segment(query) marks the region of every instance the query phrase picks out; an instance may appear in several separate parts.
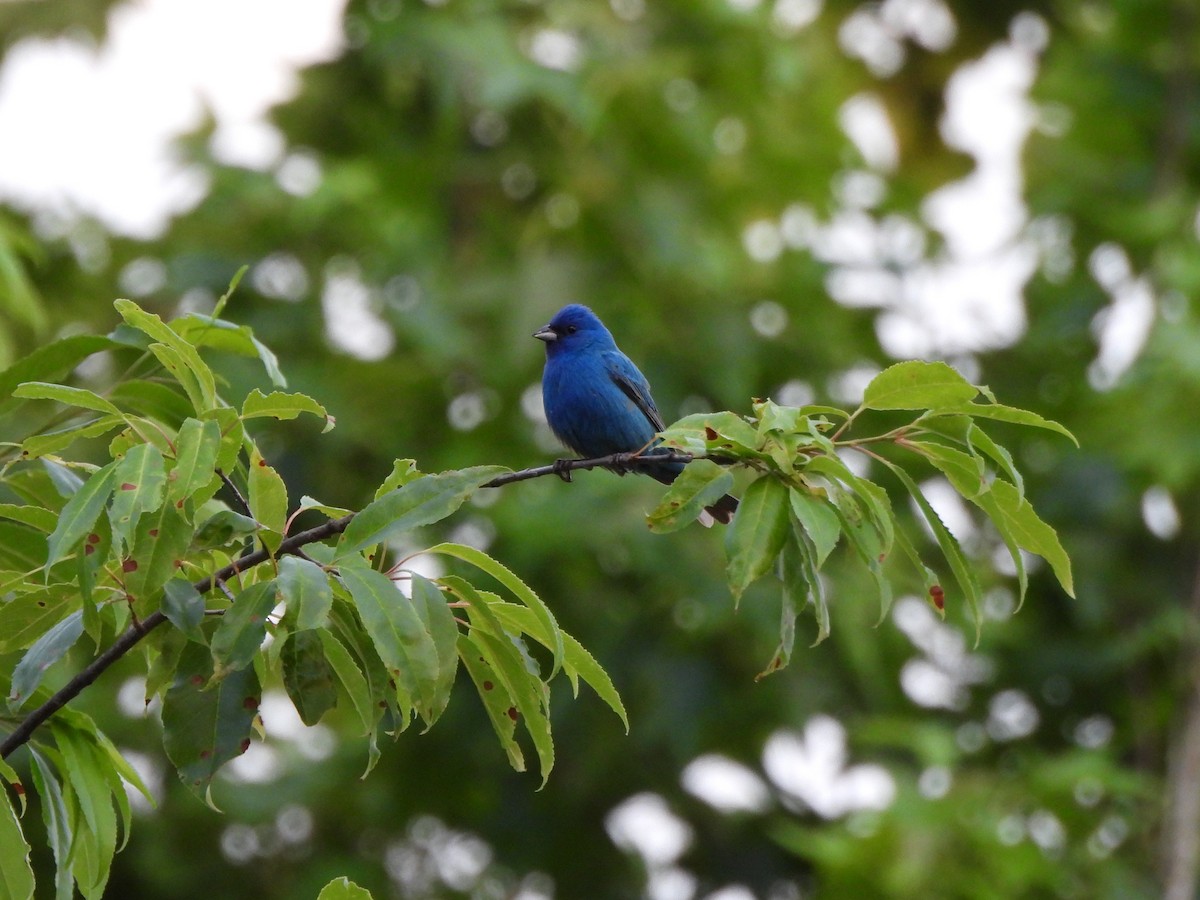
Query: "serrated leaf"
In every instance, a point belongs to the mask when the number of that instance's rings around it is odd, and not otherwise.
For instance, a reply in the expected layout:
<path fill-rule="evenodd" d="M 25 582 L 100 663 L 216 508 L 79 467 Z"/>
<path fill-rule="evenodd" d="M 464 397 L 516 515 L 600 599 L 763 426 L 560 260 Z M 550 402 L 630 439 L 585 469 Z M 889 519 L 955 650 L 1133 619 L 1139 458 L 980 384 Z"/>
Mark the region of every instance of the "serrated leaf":
<path fill-rule="evenodd" d="M 194 347 L 182 338 L 156 315 L 145 311 L 129 300 L 117 300 L 113 305 L 126 323 L 144 333 L 158 344 L 151 343 L 148 348 L 179 381 L 198 412 L 215 407 L 215 378 Z"/>
<path fill-rule="evenodd" d="M 273 580 L 251 585 L 238 593 L 222 617 L 210 643 L 214 663 L 213 668 L 213 679 L 221 679 L 250 665 L 258 651 L 266 635 L 267 618 L 277 603 L 276 585 Z"/>
<path fill-rule="evenodd" d="M 6 794 L 0 801 L 0 894 L 15 900 L 30 900 L 34 894 L 35 882 L 30 860 L 31 849 L 24 837 L 15 810 L 9 801 L 6 792 L 0 792 Z"/>
<path fill-rule="evenodd" d="M 212 481 L 221 439 L 219 424 L 213 419 L 201 420 L 188 417 L 180 427 L 176 441 L 175 461 L 168 478 L 167 498 L 169 502 L 177 504 L 193 495 Z"/>
<path fill-rule="evenodd" d="M 62 620 L 72 609 L 75 591 L 75 585 L 61 584 L 19 595 L 7 600 L 0 600 L 0 654 L 16 651 L 30 646 L 56 623 Z"/>
<path fill-rule="evenodd" d="M 35 459 L 51 454 L 58 454 L 79 440 L 98 437 L 125 423 L 126 419 L 116 416 L 104 416 L 96 420 L 74 424 L 60 430 L 29 436 L 21 443 L 22 455 L 24 459 Z"/>
<path fill-rule="evenodd" d="M 499 674 L 495 672 L 484 651 L 472 636 L 460 633 L 459 640 L 459 653 L 464 666 L 475 685 L 494 730 L 509 760 L 510 765 L 515 771 L 523 772 L 527 769 L 522 751 L 515 739 L 517 710 L 508 691 Z"/>
<path fill-rule="evenodd" d="M 283 643 L 280 656 L 285 689 L 302 721 L 307 725 L 315 725 L 327 711 L 336 705 L 337 697 L 334 671 L 326 659 L 322 645 L 321 637 L 314 631 L 300 631 L 289 634 Z"/>
<path fill-rule="evenodd" d="M 932 531 L 966 599 L 971 617 L 975 625 L 977 641 L 982 627 L 982 618 L 980 610 L 981 590 L 972 566 L 965 556 L 957 540 L 946 527 L 912 478 L 900 467 L 891 463 L 886 463 L 909 492 Z"/>
<path fill-rule="evenodd" d="M 792 488 L 789 493 L 791 509 L 799 524 L 812 542 L 815 552 L 815 567 L 819 569 L 836 546 L 841 535 L 841 527 L 835 508 L 828 500 L 818 496 L 809 489 Z"/>
<path fill-rule="evenodd" d="M 880 410 L 931 409 L 939 410 L 968 403 L 979 394 L 979 388 L 971 384 L 946 363 L 913 360 L 898 363 L 884 370 L 870 382 L 864 392 L 862 408 Z"/>
<path fill-rule="evenodd" d="M 538 757 L 542 778 L 541 787 L 546 784 L 555 759 L 548 714 L 548 688 L 535 672 L 529 671 L 525 657 L 513 640 L 506 636 L 498 636 L 477 630 L 472 636 L 476 646 L 504 685 L 515 707 L 506 711 L 506 715 L 517 718 L 531 738 Z"/>
<path fill-rule="evenodd" d="M 430 711 L 437 686 L 439 665 L 436 647 L 409 598 L 405 597 L 387 576 L 363 566 L 343 566 L 339 576 L 349 591 L 365 627 L 382 662 L 397 682 L 397 687 L 405 693 L 416 710 L 423 714 Z"/>
<path fill-rule="evenodd" d="M 75 828 L 76 860 L 81 849 L 85 852 L 86 865 L 74 869 L 77 880 L 82 870 L 87 873 L 79 887 L 87 895 L 95 895 L 103 890 L 117 845 L 117 820 L 113 805 L 113 797 L 106 771 L 106 761 L 99 757 L 92 742 L 83 734 L 71 727 L 53 727 L 56 746 L 62 755 L 64 786 L 68 785 L 84 816 L 87 829 Z M 126 799 L 121 786 L 122 800 Z"/>
<path fill-rule="evenodd" d="M 109 399 L 122 408 L 131 410 L 174 427 L 184 422 L 191 412 L 191 407 L 186 397 L 173 385 L 157 381 L 132 379 L 121 381 L 113 387 L 109 394 Z"/>
<path fill-rule="evenodd" d="M 19 399 L 39 399 L 52 400 L 70 406 L 120 416 L 121 412 L 114 404 L 90 390 L 53 383 L 32 381 L 21 384 L 13 391 L 12 396 Z"/>
<path fill-rule="evenodd" d="M 364 507 L 346 528 L 338 545 L 337 559 L 341 559 L 364 548 L 417 527 L 431 524 L 449 516 L 480 486 L 508 470 L 498 466 L 482 466 L 420 477 L 383 496 Z"/>
<path fill-rule="evenodd" d="M 132 546 L 127 557 L 122 564 L 126 591 L 134 600 L 137 614 L 143 617 L 159 607 L 158 591 L 179 569 L 193 535 L 193 529 L 173 505 L 168 504 L 141 516 L 136 526 Z"/>
<path fill-rule="evenodd" d="M 248 536 L 258 532 L 258 524 L 252 519 L 228 509 L 221 509 L 206 519 L 197 527 L 192 540 L 192 548 L 199 550 L 227 547 L 232 544 L 239 543 Z"/>
<path fill-rule="evenodd" d="M 256 338 L 248 327 L 210 316 L 196 313 L 191 313 L 173 322 L 173 327 L 184 337 L 198 346 L 206 346 L 221 350 L 259 359 L 272 383 L 279 387 L 287 387 L 287 382 L 279 368 L 277 356 Z"/>
<path fill-rule="evenodd" d="M 325 627 L 328 623 L 329 615 L 333 600 L 332 588 L 329 582 L 329 577 L 321 567 L 307 559 L 289 555 L 279 560 L 277 583 L 281 599 L 286 603 L 287 609 L 286 617 L 290 627 L 297 631 Z"/>
<path fill-rule="evenodd" d="M 240 755 L 249 747 L 253 722 L 261 699 L 259 682 L 253 665 L 232 673 L 206 689 L 212 678 L 212 657 L 207 648 L 190 642 L 182 653 L 175 678 L 164 699 L 162 710 L 164 748 L 185 784 L 208 802 L 207 792 L 213 778 L 221 766 Z"/>
<path fill-rule="evenodd" d="M 663 496 L 658 505 L 647 517 L 647 523 L 651 531 L 659 534 L 679 530 L 697 519 L 705 507 L 715 502 L 731 490 L 733 486 L 733 477 L 728 471 L 710 460 L 698 459 L 688 464 Z"/>
<path fill-rule="evenodd" d="M 621 720 L 628 734 L 630 726 L 626 711 L 618 692 L 607 673 L 587 650 L 570 634 L 561 631 L 564 649 L 563 671 L 571 681 L 574 696 L 578 696 L 578 680 L 586 682 Z M 547 648 L 552 646 L 533 611 L 527 607 L 498 600 L 487 605 L 507 629 L 530 636 Z"/>
<path fill-rule="evenodd" d="M 448 705 L 458 666 L 457 643 L 459 628 L 445 596 L 434 583 L 414 572 L 411 576 L 412 603 L 435 647 L 438 663 L 438 673 L 428 708 L 423 714 L 428 726 L 432 726 Z"/>
<path fill-rule="evenodd" d="M 958 404 L 951 404 L 938 409 L 937 414 L 960 415 L 984 418 L 1053 431 L 1069 439 L 1078 447 L 1078 441 L 1070 431 L 1058 422 L 1050 420 L 1030 411 L 994 403 L 970 403 L 965 401 Z"/>
<path fill-rule="evenodd" d="M 921 441 L 908 441 L 906 446 L 921 454 L 944 475 L 957 492 L 967 499 L 973 500 L 990 488 L 987 478 L 987 471 L 981 458 L 938 443 Z"/>
<path fill-rule="evenodd" d="M 359 886 L 344 876 L 334 879 L 324 886 L 316 900 L 373 900 L 371 893 L 367 890 Z"/>
<path fill-rule="evenodd" d="M 489 575 L 508 590 L 519 602 L 533 610 L 550 641 L 549 647 L 553 654 L 552 678 L 561 669 L 564 651 L 562 633 L 552 612 L 536 593 L 509 569 L 480 550 L 465 545 L 446 542 L 427 549 L 427 553 L 445 555 L 459 559 L 472 565 Z"/>
<path fill-rule="evenodd" d="M 734 412 L 723 411 L 719 412 L 694 414 L 684 417 L 671 425 L 661 433 L 663 446 L 693 453 L 712 451 L 729 451 L 742 456 L 757 457 L 762 455 L 758 450 L 758 436 L 756 427 Z"/>
<path fill-rule="evenodd" d="M 78 640 L 83 632 L 82 612 L 75 611 L 46 631 L 29 649 L 18 663 L 12 673 L 11 690 L 8 699 L 11 710 L 19 709 L 37 688 L 47 669 L 62 658 Z"/>
<path fill-rule="evenodd" d="M 251 454 L 248 478 L 248 500 L 252 515 L 271 535 L 262 535 L 262 539 L 274 550 L 281 543 L 287 519 L 287 490 L 282 478 L 261 456 L 256 448 Z"/>
<path fill-rule="evenodd" d="M 417 469 L 415 461 L 411 459 L 398 459 L 393 462 L 393 469 L 376 490 L 374 499 L 377 499 L 385 494 L 402 486 L 422 476 L 421 472 Z"/>
<path fill-rule="evenodd" d="M 315 632 L 320 639 L 326 660 L 335 676 L 350 700 L 358 719 L 360 727 L 360 734 L 365 735 L 372 733 L 378 718 L 377 708 L 373 702 L 367 679 L 349 651 L 329 630 L 321 629 Z"/>
<path fill-rule="evenodd" d="M 58 522 L 58 516 L 49 510 L 38 506 L 0 503 L 0 518 L 10 519 L 33 527 L 47 534 L 53 532 Z"/>
<path fill-rule="evenodd" d="M 70 860 L 73 843 L 73 836 L 70 826 L 69 815 L 60 785 L 48 761 L 37 750 L 32 750 L 31 755 L 34 763 L 32 770 L 34 786 L 40 799 L 47 837 L 55 862 L 55 900 L 73 900 L 73 882 L 70 866 Z"/>
<path fill-rule="evenodd" d="M 727 533 L 726 541 L 728 582 L 736 603 L 749 585 L 770 570 L 786 539 L 789 507 L 788 490 L 781 482 L 769 477 L 761 477 L 750 484 L 739 504 L 739 508 Z"/>
<path fill-rule="evenodd" d="M 1000 517 L 994 519 L 997 529 L 1010 536 L 1021 548 L 1043 557 L 1050 565 L 1058 581 L 1069 596 L 1074 597 L 1073 579 L 1070 560 L 1062 546 L 1054 529 L 1038 516 L 1029 502 L 1022 500 L 1014 486 L 998 480 L 993 486 L 992 494 L 995 500 Z"/>
<path fill-rule="evenodd" d="M 205 600 L 191 583 L 181 578 L 173 578 L 164 584 L 162 610 L 168 621 L 191 640 L 204 642 L 200 626 L 205 614 Z"/>
<path fill-rule="evenodd" d="M 93 335 L 78 335 L 64 338 L 39 348 L 0 373 L 0 408 L 10 405 L 8 401 L 19 384 L 34 381 L 52 381 L 62 378 L 86 358 L 100 351 L 114 348 L 119 345 L 108 337 Z"/>
<path fill-rule="evenodd" d="M 330 431 L 335 423 L 324 407 L 311 397 L 300 393 L 290 393 L 278 391 L 265 395 L 256 388 L 251 391 L 244 401 L 241 413 L 243 419 L 267 417 L 283 420 L 295 419 L 302 414 L 311 414 L 326 420 L 324 432 Z"/>
<path fill-rule="evenodd" d="M 118 463 L 114 461 L 93 473 L 71 497 L 61 512 L 55 529 L 48 539 L 48 553 L 46 563 L 47 575 L 51 566 L 66 555 L 89 533 L 108 501 L 114 488 L 114 474 Z"/>
<path fill-rule="evenodd" d="M 109 510 L 109 520 L 112 525 L 114 536 L 118 538 L 122 547 L 131 546 L 134 529 L 141 515 L 160 506 L 163 502 L 166 474 L 162 454 L 153 444 L 143 443 L 132 447 L 118 463 L 114 471 L 112 500 Z"/>

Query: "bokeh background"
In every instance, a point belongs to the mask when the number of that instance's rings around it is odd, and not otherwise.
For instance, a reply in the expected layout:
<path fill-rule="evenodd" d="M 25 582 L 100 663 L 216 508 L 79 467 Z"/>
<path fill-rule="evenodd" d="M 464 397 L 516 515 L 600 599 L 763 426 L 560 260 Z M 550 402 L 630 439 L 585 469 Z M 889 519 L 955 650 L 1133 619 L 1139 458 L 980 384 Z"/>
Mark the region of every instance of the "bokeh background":
<path fill-rule="evenodd" d="M 295 496 L 358 507 L 401 455 L 430 471 L 476 464 L 534 465 L 557 455 L 540 410 L 541 347 L 528 336 L 567 300 L 593 305 L 650 378 L 666 418 L 707 409 L 748 410 L 751 397 L 853 405 L 867 378 L 896 358 L 945 359 L 1008 402 L 1065 422 L 1083 444 L 999 429 L 1026 473 L 1029 493 L 1075 560 L 1076 600 L 1038 570 L 1022 610 L 992 534 L 932 481 L 926 486 L 989 585 L 981 642 L 952 594 L 943 624 L 907 584 L 881 624 L 872 591 L 837 555 L 828 573 L 834 632 L 780 674 L 755 682 L 778 638 L 778 590 L 764 581 L 734 609 L 723 582 L 720 531 L 651 536 L 642 519 L 661 489 L 646 480 L 594 473 L 509 486 L 446 526 L 520 572 L 615 678 L 633 721 L 630 735 L 593 695 L 554 697 L 558 763 L 549 783 L 509 771 L 477 700 L 464 689 L 431 733 L 401 735 L 364 782 L 365 748 L 342 733 L 336 712 L 315 728 L 302 727 L 279 688 L 263 702 L 266 735 L 216 786 L 217 815 L 184 791 L 162 755 L 154 709 L 143 711 L 140 661 L 130 658 L 79 699 L 145 772 L 160 802 L 142 811 L 109 883 L 113 898 L 311 898 L 330 877 L 345 873 L 381 898 L 834 898 L 1195 897 L 1200 805 L 1200 521 L 1200 333 L 1193 296 L 1200 285 L 1200 21 L 1192 0 L 607 0 L 144 0 L 4 0 L 0 19 L 0 364 L 62 333 L 110 329 L 113 297 L 128 296 L 162 314 L 211 308 L 240 266 L 250 267 L 227 312 L 277 351 L 293 388 L 316 396 L 339 420 L 330 435 L 293 422 L 262 439 Z M 230 358 L 220 368 L 236 387 L 258 382 L 253 366 Z M 51 864 L 32 815 L 25 819 L 48 890 Z M 103 359 L 78 376 L 103 381 Z"/>

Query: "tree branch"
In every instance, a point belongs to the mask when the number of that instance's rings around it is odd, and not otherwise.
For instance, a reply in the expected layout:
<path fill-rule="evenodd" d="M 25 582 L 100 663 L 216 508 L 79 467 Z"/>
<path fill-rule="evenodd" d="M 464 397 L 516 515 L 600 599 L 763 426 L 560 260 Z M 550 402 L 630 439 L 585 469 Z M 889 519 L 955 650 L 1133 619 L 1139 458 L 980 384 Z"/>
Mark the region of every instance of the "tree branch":
<path fill-rule="evenodd" d="M 29 741 L 36 729 L 98 679 L 100 675 L 125 655 L 143 638 L 167 620 L 162 611 L 155 611 L 140 621 L 132 624 L 102 653 L 41 705 L 27 715 L 0 745 L 0 758 L 7 758 L 17 749 Z M 547 475 L 558 475 L 569 482 L 569 472 L 605 467 L 621 472 L 645 468 L 665 462 L 688 462 L 693 458 L 691 454 L 656 450 L 649 453 L 621 453 L 590 459 L 562 459 L 553 464 L 505 473 L 482 486 L 494 488 Z M 343 532 L 355 515 L 351 514 L 293 535 L 283 541 L 274 557 L 299 553 L 304 546 L 330 538 Z M 272 558 L 268 550 L 260 549 L 239 558 L 215 573 L 194 583 L 193 587 L 199 594 L 205 594 L 221 583 Z"/>

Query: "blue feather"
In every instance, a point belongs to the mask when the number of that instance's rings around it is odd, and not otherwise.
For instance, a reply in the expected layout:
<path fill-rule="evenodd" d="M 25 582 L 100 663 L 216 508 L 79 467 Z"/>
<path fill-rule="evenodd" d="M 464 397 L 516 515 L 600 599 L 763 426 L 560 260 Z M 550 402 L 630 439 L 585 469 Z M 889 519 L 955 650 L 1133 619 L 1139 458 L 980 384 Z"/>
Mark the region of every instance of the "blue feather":
<path fill-rule="evenodd" d="M 609 331 L 588 307 L 573 303 L 560 310 L 545 327 L 533 335 L 546 343 L 546 360 L 542 384 L 544 409 L 552 431 L 569 449 L 586 458 L 640 450 L 653 444 L 664 423 L 651 395 L 650 384 L 634 363 L 618 347 Z M 683 463 L 664 463 L 642 471 L 665 483 L 671 483 L 683 469 Z M 729 522 L 737 504 L 728 494 L 707 510 L 718 521 Z"/>

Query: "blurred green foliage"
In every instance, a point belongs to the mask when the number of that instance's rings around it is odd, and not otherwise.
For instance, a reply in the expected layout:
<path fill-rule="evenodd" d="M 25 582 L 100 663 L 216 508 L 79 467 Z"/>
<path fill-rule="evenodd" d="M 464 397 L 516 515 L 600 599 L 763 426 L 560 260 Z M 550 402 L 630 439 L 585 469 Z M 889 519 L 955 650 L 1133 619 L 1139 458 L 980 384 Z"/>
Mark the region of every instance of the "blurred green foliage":
<path fill-rule="evenodd" d="M 830 265 L 804 247 L 757 262 L 742 243 L 746 226 L 802 203 L 823 223 L 837 212 L 844 175 L 868 168 L 838 122 L 847 99 L 870 91 L 886 104 L 900 155 L 870 216 L 902 215 L 920 224 L 923 198 L 973 167 L 938 134 L 947 82 L 960 65 L 1044 22 L 1020 185 L 1028 219 L 1019 232 L 1043 249 L 1024 293 L 1027 322 L 1018 341 L 953 359 L 1005 401 L 1061 421 L 1081 439 L 1081 451 L 1033 435 L 1016 442 L 1029 493 L 1073 556 L 1078 600 L 1067 600 L 1046 571 L 1034 571 L 1024 608 L 1012 613 L 1012 578 L 992 571 L 988 541 L 978 542 L 979 575 L 994 599 L 977 648 L 964 609 L 949 608 L 950 631 L 894 616 L 875 628 L 870 586 L 849 570 L 829 580 L 836 627 L 825 644 L 797 652 L 783 674 L 753 682 L 778 633 L 774 588 L 754 587 L 733 613 L 715 533 L 650 534 L 641 524 L 656 495 L 652 484 L 600 474 L 513 486 L 465 521 L 525 577 L 613 676 L 633 723 L 628 737 L 600 702 L 556 704 L 557 770 L 547 787 L 506 770 L 479 705 L 458 697 L 433 733 L 399 739 L 366 782 L 358 782 L 363 750 L 344 739 L 316 761 L 308 737 L 276 740 L 273 778 L 216 784 L 221 817 L 194 801 L 157 758 L 163 799 L 115 862 L 111 896 L 309 897 L 343 873 L 380 896 L 507 896 L 553 881 L 554 897 L 641 897 L 655 874 L 607 835 L 604 818 L 629 797 L 652 791 L 692 827 L 692 842 L 670 868 L 695 877 L 696 895 L 740 883 L 760 897 L 1156 897 L 1169 757 L 1193 674 L 1200 457 L 1193 417 L 1200 388 L 1200 332 L 1192 299 L 1199 281 L 1200 135 L 1193 98 L 1200 47 L 1195 12 L 1186 0 L 952 4 L 955 39 L 938 51 L 900 37 L 905 60 L 891 75 L 877 76 L 838 41 L 849 19 L 880 7 L 828 0 L 813 23 L 790 33 L 774 19 L 786 3 L 449 0 L 445 5 L 375 0 L 348 5 L 345 53 L 304 73 L 299 94 L 272 114 L 296 160 L 320 166 L 315 190 L 291 194 L 287 176 L 217 165 L 202 132 L 183 147 L 213 177 L 211 194 L 156 242 L 106 237 L 107 262 L 83 267 L 69 240 L 46 241 L 22 261 L 54 327 L 105 331 L 114 324 L 109 300 L 130 291 L 133 262 L 162 264 L 166 279 L 138 301 L 164 311 L 212 302 L 242 263 L 253 265 L 229 312 L 279 352 L 293 389 L 317 395 L 339 427 L 311 446 L 286 424 L 264 442 L 294 495 L 357 508 L 398 457 L 416 457 L 427 471 L 481 464 L 528 465 L 555 455 L 522 400 L 539 379 L 540 349 L 527 335 L 568 299 L 594 305 L 650 379 L 666 418 L 705 408 L 738 410 L 797 381 L 818 400 L 836 399 L 843 374 L 856 365 L 885 366 L 878 310 L 840 306 L 829 297 Z M 889 807 L 826 817 L 775 789 L 766 811 L 722 814 L 683 789 L 680 771 L 700 754 L 723 754 L 762 773 L 764 743 L 780 730 L 800 732 L 820 714 L 845 724 L 850 762 L 884 765 L 896 788 Z M 1143 278 L 1152 296 L 1152 325 L 1138 361 L 1111 385 L 1096 380 L 1097 314 L 1117 305 L 1095 276 L 1105 259 L 1127 260 L 1126 286 Z M 381 360 L 358 359 L 330 343 L 325 324 L 348 299 L 335 285 L 359 285 L 394 344 Z M 122 747 L 146 754 L 160 744 L 155 716 L 127 717 L 116 701 L 133 659 L 80 698 Z M 22 34 L 100 28 L 96 5 L 4 3 L 4 49 Z M 561 72 L 533 62 L 530 42 L 547 27 L 578 40 L 578 66 Z M 918 705 L 901 685 L 923 666 L 958 684 L 952 709 Z M 445 847 L 469 848 L 485 873 L 455 881 Z M 764 299 L 786 312 L 783 328 L 764 335 L 751 322 Z M 1179 511 L 1178 527 L 1149 531 L 1143 507 Z M 10 339 L 29 350 L 41 333 L 15 315 Z M 930 258 L 944 249 L 938 234 L 922 224 Z"/>

